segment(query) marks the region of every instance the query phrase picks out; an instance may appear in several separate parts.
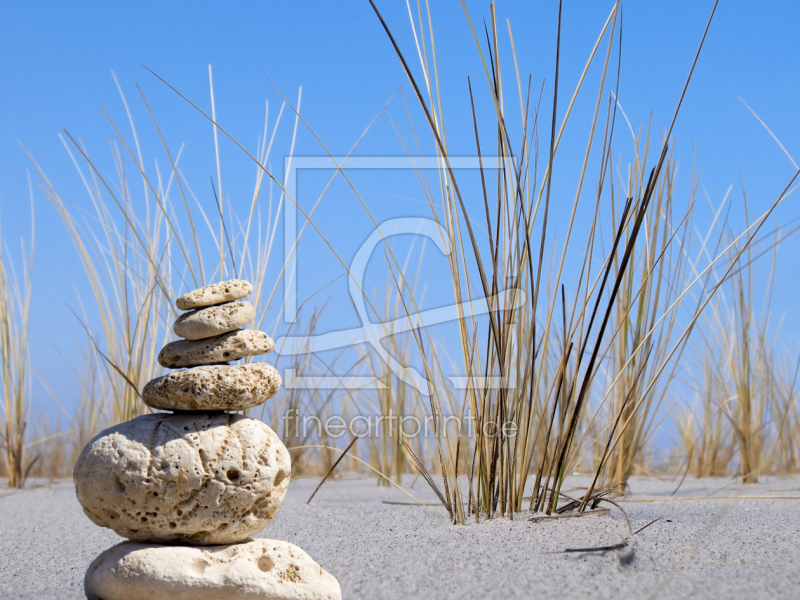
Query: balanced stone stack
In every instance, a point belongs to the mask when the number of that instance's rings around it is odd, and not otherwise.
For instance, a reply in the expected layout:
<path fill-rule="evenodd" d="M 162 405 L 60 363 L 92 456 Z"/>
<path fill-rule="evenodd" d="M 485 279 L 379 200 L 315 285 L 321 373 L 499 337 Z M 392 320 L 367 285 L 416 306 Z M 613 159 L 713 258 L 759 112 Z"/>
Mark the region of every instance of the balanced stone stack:
<path fill-rule="evenodd" d="M 90 566 L 85 577 L 85 591 L 89 600 L 126 600 L 178 598 L 185 600 L 216 600 L 250 598 L 326 600 L 342 598 L 338 582 L 298 547 L 283 541 L 249 538 L 264 528 L 281 506 L 288 486 L 291 468 L 289 452 L 274 432 L 262 422 L 233 412 L 260 405 L 276 394 L 282 381 L 274 367 L 263 363 L 229 365 L 232 361 L 273 351 L 274 343 L 264 332 L 240 329 L 254 320 L 254 306 L 243 300 L 253 288 L 247 281 L 230 280 L 196 290 L 177 299 L 177 308 L 186 311 L 176 321 L 172 330 L 183 339 L 166 345 L 157 358 L 162 367 L 178 370 L 149 382 L 142 392 L 143 401 L 153 409 L 168 411 L 144 415 L 103 431 L 84 448 L 74 469 L 75 490 L 88 518 L 130 540 L 103 552 Z"/>

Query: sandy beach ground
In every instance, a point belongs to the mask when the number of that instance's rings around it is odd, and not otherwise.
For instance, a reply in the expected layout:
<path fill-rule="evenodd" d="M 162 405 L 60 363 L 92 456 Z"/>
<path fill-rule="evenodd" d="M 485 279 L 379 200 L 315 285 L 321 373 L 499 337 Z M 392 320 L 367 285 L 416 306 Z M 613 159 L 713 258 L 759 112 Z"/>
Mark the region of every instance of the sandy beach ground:
<path fill-rule="evenodd" d="M 565 549 L 610 545 L 624 540 L 628 530 L 622 514 L 613 508 L 610 514 L 531 523 L 527 514 L 462 526 L 450 525 L 442 508 L 387 503 L 412 501 L 400 490 L 376 487 L 375 480 L 345 479 L 324 484 L 309 506 L 306 501 L 318 482 L 309 478 L 292 481 L 282 510 L 258 537 L 281 539 L 299 545 L 340 581 L 344 598 L 561 598 L 746 598 L 751 599 L 800 598 L 800 498 L 800 477 L 763 479 L 759 485 L 745 487 L 726 479 L 686 480 L 673 497 L 678 481 L 635 478 L 623 505 L 635 529 L 660 519 L 635 537 L 633 560 L 622 560 L 624 551 L 563 553 Z M 94 526 L 83 514 L 70 480 L 29 482 L 27 490 L 10 491 L 0 479 L 0 599 L 83 599 L 83 574 L 90 562 L 102 551 L 122 540 L 114 532 Z M 409 475 L 403 482 L 407 490 L 426 503 L 435 498 L 422 480 Z M 570 478 L 568 488 L 586 484 L 581 477 Z M 673 500 L 669 498 L 693 498 L 711 495 L 718 499 Z M 766 498 L 735 498 L 731 496 L 770 496 Z"/>

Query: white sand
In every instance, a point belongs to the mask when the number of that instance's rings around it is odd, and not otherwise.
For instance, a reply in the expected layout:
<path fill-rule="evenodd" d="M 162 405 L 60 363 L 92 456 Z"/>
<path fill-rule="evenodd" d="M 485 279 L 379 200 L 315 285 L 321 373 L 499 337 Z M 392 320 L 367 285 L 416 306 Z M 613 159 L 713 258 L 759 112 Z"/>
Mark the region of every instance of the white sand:
<path fill-rule="evenodd" d="M 628 531 L 620 514 L 531 523 L 524 513 L 514 520 L 500 519 L 461 527 L 450 525 L 441 508 L 389 505 L 382 502 L 410 500 L 397 489 L 377 488 L 374 480 L 347 480 L 325 484 L 309 506 L 304 504 L 317 482 L 306 478 L 291 483 L 285 504 L 276 518 L 259 536 L 286 540 L 299 545 L 341 582 L 344 598 L 679 598 L 800 598 L 800 499 L 731 499 L 623 504 L 636 529 L 656 518 L 662 519 L 636 536 L 634 560 L 622 565 L 619 550 L 601 554 L 563 554 L 564 549 L 612 544 L 622 540 Z M 35 482 L 23 491 L 0 491 L 0 599 L 81 599 L 84 570 L 98 553 L 121 540 L 112 532 L 95 526 L 83 515 L 70 480 L 50 484 Z M 754 486 L 733 485 L 715 495 L 760 495 L 800 497 L 800 478 L 772 478 Z M 632 481 L 630 498 L 667 498 L 676 486 L 676 482 L 638 478 Z M 729 484 L 730 480 L 686 480 L 677 496 L 703 496 Z M 428 503 L 434 500 L 421 478 L 410 491 Z M 414 479 L 412 475 L 403 481 L 409 488 Z M 580 485 L 578 477 L 567 485 Z"/>

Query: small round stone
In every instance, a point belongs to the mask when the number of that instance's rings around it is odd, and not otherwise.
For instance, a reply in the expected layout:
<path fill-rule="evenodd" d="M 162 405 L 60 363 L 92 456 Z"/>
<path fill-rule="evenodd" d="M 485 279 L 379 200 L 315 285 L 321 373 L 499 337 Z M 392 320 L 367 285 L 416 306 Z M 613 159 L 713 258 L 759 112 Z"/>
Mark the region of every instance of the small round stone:
<path fill-rule="evenodd" d="M 243 365 L 226 365 L 201 366 L 169 374 L 152 380 L 146 384 L 142 392 L 142 399 L 149 407 L 161 410 L 198 411 L 221 410 L 242 410 L 262 404 L 277 393 L 281 384 L 280 376 L 275 368 L 265 363 L 252 363 Z"/>
<path fill-rule="evenodd" d="M 177 308 L 181 310 L 188 310 L 215 305 L 236 300 L 246 297 L 252 290 L 252 286 L 249 282 L 244 280 L 235 279 L 220 282 L 194 290 L 177 298 L 176 303 Z"/>
<path fill-rule="evenodd" d="M 83 449 L 73 473 L 77 496 L 87 516 L 94 522 L 134 541 L 202 545 L 234 543 L 245 540 L 265 527 L 281 506 L 288 486 L 291 466 L 288 450 L 273 431 L 261 421 L 234 414 L 222 413 L 158 413 L 141 416 L 103 431 Z"/>
<path fill-rule="evenodd" d="M 240 359 L 249 356 L 264 354 L 274 351 L 274 342 L 266 333 L 255 330 L 236 330 L 222 335 L 195 341 L 183 340 L 172 342 L 164 346 L 158 356 L 158 361 L 161 366 L 172 369 L 177 368 L 216 364 Z"/>
<path fill-rule="evenodd" d="M 236 301 L 191 311 L 180 316 L 173 325 L 173 332 L 180 337 L 190 340 L 198 340 L 217 336 L 242 327 L 253 321 L 255 316 L 255 308 L 247 301 Z"/>
<path fill-rule="evenodd" d="M 170 546 L 125 542 L 111 548 L 95 559 L 88 569 L 84 581 L 85 592 L 88 600 L 238 600 L 242 599 L 263 600 L 341 600 L 341 591 L 338 581 L 321 567 L 302 549 L 288 542 L 265 539 L 255 539 L 241 544 L 209 547 Z"/>

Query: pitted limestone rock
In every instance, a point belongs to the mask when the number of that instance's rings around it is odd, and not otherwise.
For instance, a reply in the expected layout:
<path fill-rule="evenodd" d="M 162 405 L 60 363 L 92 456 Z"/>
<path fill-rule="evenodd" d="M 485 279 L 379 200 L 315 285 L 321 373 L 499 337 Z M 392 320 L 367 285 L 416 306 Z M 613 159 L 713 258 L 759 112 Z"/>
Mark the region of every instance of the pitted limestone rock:
<path fill-rule="evenodd" d="M 169 374 L 152 380 L 146 384 L 142 392 L 142 397 L 145 403 L 152 408 L 163 410 L 199 411 L 220 410 L 242 410 L 262 404 L 277 393 L 281 384 L 280 376 L 275 368 L 265 363 L 253 363 L 242 365 L 225 365 L 201 366 Z"/>
<path fill-rule="evenodd" d="M 236 301 L 224 304 L 202 308 L 183 314 L 176 320 L 173 326 L 174 333 L 180 337 L 190 340 L 198 340 L 220 335 L 244 326 L 253 321 L 255 314 L 254 307 L 247 301 Z"/>
<path fill-rule="evenodd" d="M 264 354 L 274 351 L 274 342 L 266 333 L 255 330 L 236 330 L 222 335 L 195 341 L 183 340 L 172 342 L 163 347 L 158 356 L 158 361 L 161 366 L 171 369 L 214 364 L 236 360 L 249 356 Z"/>
<path fill-rule="evenodd" d="M 274 432 L 262 422 L 239 415 L 224 413 L 207 414 L 197 413 L 164 414 L 159 413 L 141 416 L 103 431 L 83 449 L 73 472 L 77 495 L 88 517 L 97 524 L 135 541 L 162 543 L 175 542 L 198 545 L 222 544 L 240 542 L 260 531 L 275 515 L 284 499 L 290 476 L 290 459 L 288 451 Z"/>
<path fill-rule="evenodd" d="M 188 310 L 215 305 L 236 300 L 246 297 L 252 290 L 252 286 L 248 281 L 235 279 L 220 282 L 188 292 L 176 300 L 176 305 L 179 310 Z"/>
<path fill-rule="evenodd" d="M 274 600 L 341 600 L 341 592 L 337 580 L 323 569 L 303 550 L 288 542 L 263 539 L 257 539 L 242 544 L 206 547 L 180 547 L 124 542 L 104 552 L 90 566 L 85 577 L 85 590 L 88 600 L 155 600 L 179 598 L 185 600 L 269 599 Z"/>

